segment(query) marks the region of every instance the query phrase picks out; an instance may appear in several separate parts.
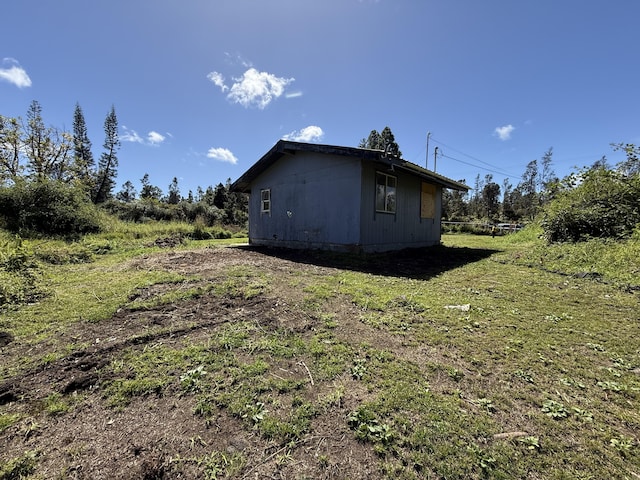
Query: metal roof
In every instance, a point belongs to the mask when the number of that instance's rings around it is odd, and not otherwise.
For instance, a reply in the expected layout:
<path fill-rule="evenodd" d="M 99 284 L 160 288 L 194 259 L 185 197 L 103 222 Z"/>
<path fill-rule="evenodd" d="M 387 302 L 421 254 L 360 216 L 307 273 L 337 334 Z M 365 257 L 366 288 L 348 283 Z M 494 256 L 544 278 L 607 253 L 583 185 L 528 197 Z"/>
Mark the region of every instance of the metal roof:
<path fill-rule="evenodd" d="M 318 144 L 280 140 L 239 178 L 231 186 L 231 191 L 240 192 L 250 192 L 250 185 L 259 175 L 285 155 L 300 152 L 311 152 L 348 157 L 374 163 L 378 163 L 392 169 L 400 169 L 427 181 L 453 190 L 466 191 L 470 189 L 467 185 L 453 180 L 410 162 L 389 154 L 387 155 L 384 151 L 360 148 Z"/>

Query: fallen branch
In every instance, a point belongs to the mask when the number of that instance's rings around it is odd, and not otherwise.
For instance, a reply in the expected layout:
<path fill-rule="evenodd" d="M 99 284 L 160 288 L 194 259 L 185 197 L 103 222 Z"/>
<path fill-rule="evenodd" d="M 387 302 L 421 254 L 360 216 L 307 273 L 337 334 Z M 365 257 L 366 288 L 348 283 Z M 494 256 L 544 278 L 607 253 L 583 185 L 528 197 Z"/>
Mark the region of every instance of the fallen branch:
<path fill-rule="evenodd" d="M 494 439 L 506 439 L 522 437 L 530 435 L 526 432 L 520 431 L 515 431 L 513 432 L 505 432 L 492 435 Z"/>
<path fill-rule="evenodd" d="M 298 366 L 299 365 L 303 366 L 306 370 L 310 379 L 311 384 L 312 386 L 314 385 L 314 381 L 310 371 L 306 364 L 305 363 L 301 361 L 302 362 L 298 362 Z"/>

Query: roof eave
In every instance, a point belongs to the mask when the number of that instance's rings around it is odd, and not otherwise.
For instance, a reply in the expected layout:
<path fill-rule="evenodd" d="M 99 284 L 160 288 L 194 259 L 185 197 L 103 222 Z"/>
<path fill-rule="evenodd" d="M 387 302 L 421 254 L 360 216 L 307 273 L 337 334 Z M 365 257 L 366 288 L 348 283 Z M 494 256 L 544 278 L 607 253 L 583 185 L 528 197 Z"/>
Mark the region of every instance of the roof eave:
<path fill-rule="evenodd" d="M 342 155 L 383 164 L 388 166 L 401 168 L 410 173 L 424 179 L 450 189 L 462 191 L 468 191 L 469 187 L 459 182 L 454 181 L 443 176 L 412 163 L 393 156 L 387 156 L 380 150 L 365 149 L 361 148 L 294 142 L 286 140 L 280 140 L 237 180 L 229 187 L 232 192 L 249 193 L 252 181 L 285 154 L 289 153 L 293 154 L 299 151 L 316 152 L 320 153 Z"/>

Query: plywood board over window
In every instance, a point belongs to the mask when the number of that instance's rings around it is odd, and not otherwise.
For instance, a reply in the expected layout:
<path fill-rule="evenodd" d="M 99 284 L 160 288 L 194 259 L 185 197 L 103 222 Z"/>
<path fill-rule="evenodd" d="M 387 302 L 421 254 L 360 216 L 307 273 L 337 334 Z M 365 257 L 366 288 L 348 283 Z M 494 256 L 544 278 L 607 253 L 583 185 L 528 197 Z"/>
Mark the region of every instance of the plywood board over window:
<path fill-rule="evenodd" d="M 435 218 L 436 196 L 436 186 L 422 181 L 421 190 L 421 218 Z"/>

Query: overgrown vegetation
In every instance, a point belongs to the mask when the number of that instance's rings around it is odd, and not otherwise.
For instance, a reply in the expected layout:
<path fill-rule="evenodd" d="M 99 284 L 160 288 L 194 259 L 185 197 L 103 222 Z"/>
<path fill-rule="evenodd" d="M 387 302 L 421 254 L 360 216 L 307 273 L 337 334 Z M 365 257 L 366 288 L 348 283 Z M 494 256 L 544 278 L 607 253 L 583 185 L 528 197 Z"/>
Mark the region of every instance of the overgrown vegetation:
<path fill-rule="evenodd" d="M 200 187 L 183 197 L 175 176 L 165 196 L 160 188 L 151 184 L 148 173 L 143 176 L 139 196 L 131 180 L 124 181 L 121 191 L 115 192 L 120 144 L 115 107 L 111 108 L 105 119 L 103 151 L 96 165 L 82 110 L 77 104 L 74 112 L 72 133 L 45 125 L 40 103 L 32 101 L 25 119 L 0 116 L 0 226 L 22 235 L 52 235 L 70 237 L 99 231 L 103 228 L 104 214 L 103 209 L 123 220 L 137 222 L 159 221 L 200 223 L 210 227 L 215 225 L 246 229 L 247 215 L 247 200 L 246 195 L 230 191 L 231 181 L 204 190 Z"/>
<path fill-rule="evenodd" d="M 487 225 L 503 222 L 514 224 L 519 222 L 530 223 L 541 217 L 545 238 L 550 242 L 575 242 L 590 238 L 621 238 L 628 237 L 640 221 L 640 148 L 633 144 L 615 144 L 613 149 L 625 151 L 626 159 L 613 167 L 608 165 L 604 157 L 590 166 L 578 170 L 561 179 L 557 178 L 552 169 L 552 148 L 546 152 L 539 163 L 535 160 L 529 163 L 518 185 L 514 189 L 507 178 L 501 187 L 494 182 L 492 175 L 487 175 L 483 180 L 477 175 L 471 197 L 459 192 L 445 191 L 443 195 L 443 215 L 446 220 L 476 223 Z M 452 229 L 474 228 L 466 225 L 457 226 Z"/>
<path fill-rule="evenodd" d="M 4 220 L 4 226 L 9 230 L 22 236 L 37 235 L 76 237 L 84 234 L 98 232 L 102 225 L 103 215 L 89 199 L 83 190 L 57 181 L 44 180 L 39 182 L 18 181 L 15 185 L 0 187 L 0 220 Z"/>
<path fill-rule="evenodd" d="M 564 181 L 554 199 L 545 209 L 541 223 L 546 239 L 550 242 L 558 242 L 567 241 L 574 242 L 591 238 L 612 238 L 617 239 L 629 237 L 640 222 L 640 173 L 626 174 L 618 170 L 612 170 L 601 165 L 568 176 Z"/>
<path fill-rule="evenodd" d="M 90 235 L 77 242 L 26 240 L 12 247 L 45 252 L 36 258 L 50 294 L 35 304 L 9 310 L 0 321 L 0 332 L 10 333 L 14 340 L 2 347 L 5 360 L 0 368 L 0 398 L 14 398 L 0 405 L 0 436 L 8 447 L 0 453 L 0 470 L 16 477 L 47 471 L 53 475 L 81 464 L 85 472 L 94 471 L 95 446 L 109 440 L 112 431 L 128 431 L 128 444 L 110 444 L 119 461 L 108 468 L 128 474 L 228 478 L 259 476 L 366 478 L 551 478 L 633 478 L 640 470 L 639 408 L 637 291 L 629 286 L 640 285 L 639 238 L 546 246 L 540 226 L 498 238 L 470 235 L 444 236 L 445 246 L 411 255 L 356 257 L 316 252 L 295 253 L 216 248 L 219 240 L 184 240 L 163 251 L 164 239 L 184 236 L 192 225 L 120 223 L 107 234 Z M 80 422 L 94 433 L 70 438 L 63 430 Z M 580 275 L 591 255 L 598 276 Z M 20 352 L 24 345 L 33 351 L 27 361 Z"/>

